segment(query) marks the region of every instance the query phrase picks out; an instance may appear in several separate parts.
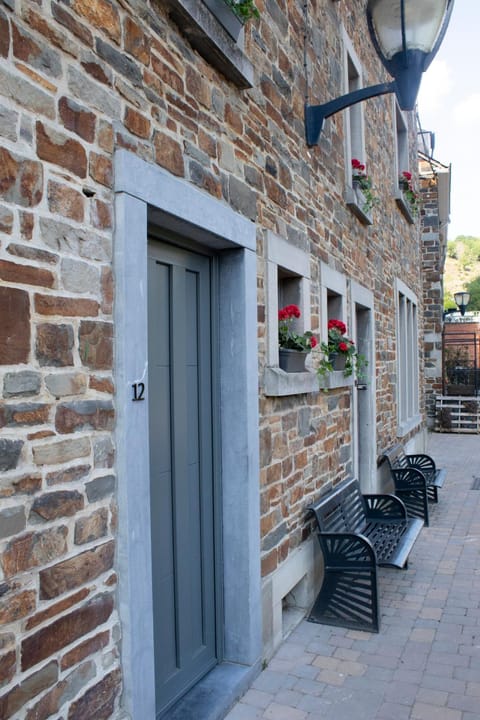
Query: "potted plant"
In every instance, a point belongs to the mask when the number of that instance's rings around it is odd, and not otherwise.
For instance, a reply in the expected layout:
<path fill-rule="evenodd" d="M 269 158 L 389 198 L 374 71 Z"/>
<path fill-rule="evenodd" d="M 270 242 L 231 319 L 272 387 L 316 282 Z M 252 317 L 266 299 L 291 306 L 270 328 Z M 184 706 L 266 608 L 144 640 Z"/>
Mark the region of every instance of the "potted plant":
<path fill-rule="evenodd" d="M 232 38 L 237 41 L 241 31 L 245 23 L 252 18 L 261 16 L 253 0 L 203 0 L 204 3 Z"/>
<path fill-rule="evenodd" d="M 297 333 L 293 327 L 295 320 L 301 317 L 301 312 L 297 305 L 291 304 L 280 309 L 278 313 L 279 327 L 279 367 L 287 372 L 301 372 L 305 371 L 305 360 L 307 355 L 317 344 L 317 340 L 311 331 L 306 331 L 302 334 Z"/>
<path fill-rule="evenodd" d="M 325 377 L 328 373 L 338 370 L 343 371 L 344 376 L 348 377 L 355 371 L 357 378 L 361 378 L 364 370 L 368 363 L 365 357 L 357 351 L 354 341 L 346 336 L 347 329 L 345 323 L 337 319 L 332 319 L 328 321 L 328 342 L 322 342 L 320 347 L 323 353 L 323 357 L 320 362 L 317 372 L 320 378 Z"/>
<path fill-rule="evenodd" d="M 241 19 L 243 23 L 255 17 L 256 18 L 260 18 L 260 13 L 253 0 L 225 0 L 227 4 L 232 7 L 234 13 Z"/>
<path fill-rule="evenodd" d="M 379 203 L 379 201 L 374 192 L 371 178 L 366 172 L 366 168 L 365 164 L 361 163 L 358 159 L 354 158 L 351 162 L 352 166 L 352 180 L 353 188 L 357 197 L 359 196 L 362 203 L 362 211 L 366 214 L 370 213 L 373 207 Z"/>
<path fill-rule="evenodd" d="M 417 217 L 419 210 L 420 196 L 415 190 L 413 186 L 411 173 L 403 170 L 399 178 L 399 187 L 401 191 L 410 213 L 413 217 Z"/>

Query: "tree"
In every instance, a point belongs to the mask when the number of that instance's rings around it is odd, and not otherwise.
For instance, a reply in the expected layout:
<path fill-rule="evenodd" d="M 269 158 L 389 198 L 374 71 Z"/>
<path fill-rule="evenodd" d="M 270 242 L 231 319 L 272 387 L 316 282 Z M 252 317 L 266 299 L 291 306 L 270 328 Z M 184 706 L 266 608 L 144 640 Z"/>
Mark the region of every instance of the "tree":
<path fill-rule="evenodd" d="M 470 301 L 468 305 L 468 310 L 480 310 L 480 275 L 468 283 L 466 287 L 468 292 L 470 293 Z"/>

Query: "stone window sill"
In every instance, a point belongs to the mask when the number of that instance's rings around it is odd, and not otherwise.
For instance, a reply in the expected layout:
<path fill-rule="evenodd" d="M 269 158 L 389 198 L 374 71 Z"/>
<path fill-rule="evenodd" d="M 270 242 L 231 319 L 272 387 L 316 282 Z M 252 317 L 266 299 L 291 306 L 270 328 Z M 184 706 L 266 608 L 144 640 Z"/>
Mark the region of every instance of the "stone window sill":
<path fill-rule="evenodd" d="M 345 201 L 347 205 L 356 217 L 365 225 L 372 225 L 373 221 L 371 211 L 367 212 L 363 210 L 366 201 L 364 196 L 360 189 L 347 186 L 345 190 Z"/>
<path fill-rule="evenodd" d="M 296 395 L 314 392 L 319 393 L 319 381 L 317 375 L 312 371 L 307 371 L 299 373 L 289 373 L 277 367 L 266 367 L 264 371 L 264 392 L 266 396 L 281 396 Z"/>
<path fill-rule="evenodd" d="M 416 218 L 411 211 L 409 203 L 406 200 L 403 193 L 400 189 L 397 189 L 394 194 L 394 198 L 397 204 L 397 205 L 409 224 L 415 224 Z"/>
<path fill-rule="evenodd" d="M 397 430 L 397 437 L 402 438 L 415 429 L 420 426 L 422 419 L 421 415 L 417 414 L 409 419 L 399 423 Z"/>
<path fill-rule="evenodd" d="M 253 68 L 243 51 L 243 28 L 240 33 L 237 42 L 233 38 L 205 3 L 198 0 L 166 0 L 169 10 L 169 15 L 188 39 L 192 46 L 208 62 L 241 89 L 246 89 L 253 86 Z"/>
<path fill-rule="evenodd" d="M 345 376 L 343 370 L 333 371 L 328 373 L 323 377 L 319 379 L 320 388 L 327 390 L 353 386 L 354 382 L 353 375 Z"/>

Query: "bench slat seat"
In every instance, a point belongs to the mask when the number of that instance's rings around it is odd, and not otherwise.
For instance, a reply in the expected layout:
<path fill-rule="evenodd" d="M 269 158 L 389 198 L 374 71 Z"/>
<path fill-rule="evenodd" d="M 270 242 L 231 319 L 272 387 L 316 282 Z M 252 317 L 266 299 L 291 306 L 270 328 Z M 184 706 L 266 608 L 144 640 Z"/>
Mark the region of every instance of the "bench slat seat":
<path fill-rule="evenodd" d="M 393 495 L 362 495 L 357 480 L 348 479 L 320 498 L 318 502 L 308 508 L 309 515 L 315 516 L 319 531 L 317 536 L 324 556 L 324 581 L 308 619 L 315 622 L 378 632 L 379 628 L 377 566 L 407 568 L 409 554 L 423 526 L 423 521 L 418 518 L 409 518 L 401 500 Z"/>
<path fill-rule="evenodd" d="M 381 457 L 381 461 L 386 460 L 389 466 L 391 475 L 395 486 L 395 492 L 405 503 L 408 512 L 411 516 L 422 518 L 427 526 L 429 525 L 429 516 L 428 501 L 438 502 L 438 491 L 444 484 L 446 477 L 446 470 L 442 468 L 437 468 L 433 459 L 429 455 L 421 453 L 413 454 L 406 454 L 403 446 L 399 443 L 384 452 Z"/>

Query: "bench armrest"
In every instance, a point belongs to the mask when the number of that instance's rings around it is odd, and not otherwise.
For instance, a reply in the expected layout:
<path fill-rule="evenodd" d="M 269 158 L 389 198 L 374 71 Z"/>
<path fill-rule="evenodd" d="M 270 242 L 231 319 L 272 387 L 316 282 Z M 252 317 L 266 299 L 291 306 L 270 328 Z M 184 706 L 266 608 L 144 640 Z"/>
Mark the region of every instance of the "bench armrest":
<path fill-rule="evenodd" d="M 406 508 L 402 500 L 394 495 L 390 494 L 376 495 L 364 495 L 367 508 L 366 514 L 368 520 L 389 520 L 400 519 L 405 520 L 407 516 Z"/>
<path fill-rule="evenodd" d="M 376 567 L 376 553 L 370 540 L 363 535 L 352 533 L 338 533 L 318 532 L 317 535 L 324 557 L 325 567 L 339 569 L 343 568 Z"/>
<path fill-rule="evenodd" d="M 415 467 L 408 468 L 400 468 L 392 469 L 392 473 L 396 489 L 420 489 L 426 492 L 427 482 L 424 473 Z"/>

